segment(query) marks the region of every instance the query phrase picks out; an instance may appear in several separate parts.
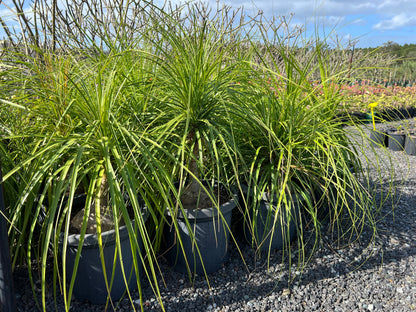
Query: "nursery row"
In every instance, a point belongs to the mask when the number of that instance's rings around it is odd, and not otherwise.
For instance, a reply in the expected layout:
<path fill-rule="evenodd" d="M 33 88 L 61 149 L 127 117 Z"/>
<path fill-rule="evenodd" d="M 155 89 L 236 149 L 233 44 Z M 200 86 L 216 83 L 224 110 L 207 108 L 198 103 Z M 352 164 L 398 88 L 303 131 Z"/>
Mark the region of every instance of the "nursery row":
<path fill-rule="evenodd" d="M 403 87 L 394 85 L 385 87 L 381 85 L 362 82 L 361 84 L 345 85 L 340 85 L 340 91 L 344 98 L 341 104 L 341 112 L 347 112 L 361 114 L 368 112 L 368 104 L 375 102 L 379 103 L 377 112 L 387 120 L 393 120 L 414 117 L 416 105 L 416 86 Z"/>
<path fill-rule="evenodd" d="M 191 280 L 195 273 L 207 275 L 220 267 L 230 244 L 240 244 L 231 230 L 231 214 L 238 215 L 238 225 L 253 248 L 253 256 L 268 255 L 276 247 L 291 253 L 293 239 L 301 252 L 297 253 L 299 268 L 307 263 L 319 243 L 323 218 L 330 221 L 335 248 L 341 248 L 357 238 L 356 234 L 373 222 L 377 212 L 367 177 L 357 153 L 360 146 L 354 143 L 338 113 L 345 98 L 331 82 L 339 78 L 329 65 L 330 53 L 321 39 L 304 42 L 304 52 L 288 47 L 296 42 L 293 36 L 281 37 L 283 22 L 277 28 L 274 20 L 267 24 L 263 18 L 239 19 L 226 8 L 213 12 L 197 3 L 176 9 L 161 9 L 148 3 L 146 8 L 133 16 L 127 7 L 114 13 L 118 18 L 99 34 L 93 26 L 100 11 L 94 9 L 80 20 L 90 19 L 76 36 L 66 28 L 52 28 L 61 33 L 44 33 L 52 38 L 67 38 L 67 43 L 78 43 L 69 49 L 38 49 L 34 45 L 27 55 L 11 49 L 2 65 L 9 70 L 1 72 L 0 151 L 13 268 L 25 262 L 31 275 L 34 262 L 41 267 L 42 305 L 45 309 L 47 261 L 53 259 L 54 289 L 61 292 L 68 311 L 73 293 L 78 299 L 111 304 L 126 293 L 134 306 L 131 291 L 137 288 L 141 297 L 141 282 L 146 278 L 158 295 L 158 255 L 165 254 L 174 269 L 184 272 Z M 132 35 L 120 20 L 129 20 L 134 16 L 141 28 Z M 320 76 L 319 93 L 312 79 L 318 72 Z M 100 36 L 89 41 L 76 41 L 78 37 L 86 38 L 93 35 Z M 72 7 L 74 13 L 92 9 Z M 352 68 L 347 62 L 339 71 Z M 305 238 L 304 231 L 307 227 L 310 237 Z"/>
<path fill-rule="evenodd" d="M 405 151 L 409 155 L 416 155 L 416 130 L 415 126 L 414 122 L 402 122 L 395 127 L 391 126 L 379 125 L 376 129 L 372 129 L 370 139 L 374 146 L 383 147 L 387 147 L 394 151 Z"/>

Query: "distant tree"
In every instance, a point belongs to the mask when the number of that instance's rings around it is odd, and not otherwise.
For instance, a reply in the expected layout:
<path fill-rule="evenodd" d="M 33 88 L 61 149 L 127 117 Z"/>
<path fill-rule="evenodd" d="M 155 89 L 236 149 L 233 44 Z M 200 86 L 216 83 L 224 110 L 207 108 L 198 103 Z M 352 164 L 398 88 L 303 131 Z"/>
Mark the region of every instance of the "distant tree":
<path fill-rule="evenodd" d="M 393 60 L 390 64 L 387 69 L 383 71 L 377 70 L 377 74 L 373 77 L 379 79 L 387 79 L 393 81 L 402 82 L 406 84 L 410 81 L 416 81 L 416 44 L 412 43 L 401 45 L 393 41 L 389 41 L 376 48 L 364 48 L 358 49 L 365 54 L 372 55 L 375 57 L 380 55 Z M 371 75 L 367 79 L 373 79 Z M 365 60 L 369 62 L 371 60 Z"/>

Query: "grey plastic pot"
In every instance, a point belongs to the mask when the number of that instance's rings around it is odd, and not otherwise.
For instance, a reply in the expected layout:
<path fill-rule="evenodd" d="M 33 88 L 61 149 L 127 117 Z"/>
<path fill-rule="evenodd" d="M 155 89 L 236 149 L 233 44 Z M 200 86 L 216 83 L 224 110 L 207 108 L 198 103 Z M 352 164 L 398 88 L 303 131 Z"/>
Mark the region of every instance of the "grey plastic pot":
<path fill-rule="evenodd" d="M 370 130 L 370 142 L 373 146 L 378 147 L 387 147 L 388 145 L 388 138 L 387 133 L 386 131 L 372 130 L 374 129 Z"/>
<path fill-rule="evenodd" d="M 405 133 L 401 131 L 389 131 L 388 134 L 388 146 L 391 150 L 396 151 L 402 151 L 404 150 L 405 140 Z"/>
<path fill-rule="evenodd" d="M 322 225 L 327 224 L 331 221 L 332 215 L 331 217 L 331 212 L 333 209 L 334 202 L 336 202 L 337 191 L 335 186 L 331 184 L 324 188 L 320 187 L 320 183 L 318 183 L 312 187 L 313 191 L 314 191 L 312 199 L 315 207 L 316 207 L 316 213 L 317 219 Z M 321 185 L 325 185 L 323 181 Z"/>
<path fill-rule="evenodd" d="M 200 275 L 213 273 L 220 269 L 226 259 L 227 253 L 229 246 L 229 230 L 231 222 L 232 212 L 236 204 L 236 196 L 217 208 L 199 209 L 187 209 L 184 214 L 180 211 L 175 218 L 178 225 L 178 233 L 173 226 L 165 226 L 164 234 L 166 246 L 165 258 L 173 269 L 178 272 L 187 273 L 189 267 L 190 273 L 195 273 Z M 183 251 L 180 245 L 178 235 L 180 236 L 183 244 Z M 167 211 L 167 218 L 172 221 L 172 215 Z M 186 218 L 190 225 L 190 230 L 187 225 Z"/>
<path fill-rule="evenodd" d="M 11 263 L 8 239 L 8 235 L 7 231 L 8 225 L 5 218 L 6 210 L 4 200 L 4 193 L 2 179 L 1 161 L 0 163 L 0 311 L 9 312 L 16 311 L 16 298 L 14 293 Z"/>
<path fill-rule="evenodd" d="M 405 152 L 409 155 L 416 155 L 416 135 L 414 134 L 409 134 L 406 136 L 405 143 Z"/>
<path fill-rule="evenodd" d="M 102 304 L 106 302 L 110 293 L 111 301 L 116 301 L 120 299 L 126 290 L 126 286 L 121 268 L 120 259 L 118 253 L 115 268 L 113 264 L 116 250 L 116 234 L 115 229 L 102 233 L 103 251 L 103 256 L 109 288 L 114 270 L 114 275 L 111 288 L 109 293 L 107 289 L 105 281 L 98 242 L 98 238 L 96 234 L 87 234 L 85 235 L 77 270 L 73 291 L 73 295 L 79 300 L 87 300 L 95 304 Z M 120 245 L 124 269 L 130 291 L 137 289 L 137 278 L 135 272 L 133 254 L 128 231 L 126 225 L 119 228 Z M 66 261 L 67 279 L 70 279 L 72 275 L 80 238 L 79 234 L 68 235 Z M 137 254 L 139 274 L 143 271 L 138 249 Z M 63 233 L 60 234 L 60 248 L 62 248 L 63 240 Z M 142 244 L 139 234 L 136 236 L 139 242 L 140 250 Z M 143 212 L 144 221 L 147 217 L 147 214 Z M 133 227 L 135 226 L 135 222 L 131 220 Z"/>
<path fill-rule="evenodd" d="M 300 214 L 301 200 L 296 196 L 292 195 L 290 214 L 282 210 L 277 212 L 276 222 L 273 228 L 277 207 L 276 205 L 278 199 L 275 197 L 272 202 L 270 194 L 264 193 L 258 207 L 257 208 L 251 207 L 249 212 L 250 214 L 250 221 L 245 220 L 244 233 L 245 238 L 249 243 L 263 251 L 274 250 L 281 250 L 288 246 L 295 237 L 296 233 L 296 226 L 300 219 Z"/>

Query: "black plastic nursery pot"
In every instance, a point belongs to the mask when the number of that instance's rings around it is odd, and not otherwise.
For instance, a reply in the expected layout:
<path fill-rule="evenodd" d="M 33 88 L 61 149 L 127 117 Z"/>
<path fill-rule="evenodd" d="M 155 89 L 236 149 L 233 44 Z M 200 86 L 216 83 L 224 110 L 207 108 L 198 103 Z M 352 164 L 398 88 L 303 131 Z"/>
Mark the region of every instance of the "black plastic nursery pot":
<path fill-rule="evenodd" d="M 416 155 L 416 134 L 409 134 L 406 136 L 405 143 L 405 152 L 409 155 Z"/>
<path fill-rule="evenodd" d="M 120 257 L 116 248 L 116 234 L 115 230 L 111 230 L 102 233 L 103 257 L 109 290 L 105 281 L 97 234 L 85 234 L 73 289 L 73 295 L 79 300 L 87 300 L 95 304 L 102 304 L 106 303 L 108 296 L 113 301 L 119 300 L 127 289 L 120 262 Z M 137 289 L 137 278 L 135 273 L 133 253 L 127 226 L 123 226 L 118 229 L 119 234 L 122 259 L 124 270 L 130 291 Z M 67 244 L 66 262 L 67 280 L 70 280 L 72 275 L 80 238 L 80 234 L 73 234 L 68 236 Z M 139 275 L 142 270 L 142 265 L 139 254 L 140 250 L 137 253 Z M 60 248 L 62 248 L 63 240 L 63 233 L 61 233 L 60 240 Z M 142 245 L 139 235 L 136 235 L 140 249 Z M 143 213 L 144 220 L 148 215 Z M 135 226 L 135 222 L 131 220 L 133 227 Z M 116 261 L 114 267 L 114 261 L 116 255 Z M 85 195 L 83 200 L 85 204 Z"/>
<path fill-rule="evenodd" d="M 4 201 L 3 178 L 2 179 L 1 160 L 0 163 L 0 311 L 7 312 L 11 312 L 16 311 L 16 298 L 14 293 L 10 254 L 7 229 L 9 227 L 5 218 L 6 209 Z"/>
<path fill-rule="evenodd" d="M 336 199 L 337 193 L 336 187 L 332 184 L 324 187 L 324 182 L 322 182 L 322 186 L 315 185 L 313 188 L 313 195 L 312 199 L 314 207 L 315 207 L 316 211 L 315 211 L 317 219 L 322 226 L 331 222 L 332 214 L 334 207 L 333 203 Z"/>
<path fill-rule="evenodd" d="M 380 117 L 381 118 L 386 121 L 395 121 L 399 120 L 412 118 L 416 116 L 416 111 L 413 107 L 409 107 L 407 108 L 399 108 L 385 109 L 379 113 Z"/>
<path fill-rule="evenodd" d="M 236 207 L 236 197 L 232 196 L 230 200 L 220 205 L 218 208 L 214 207 L 205 209 L 186 209 L 184 216 L 181 210 L 175 218 L 178 225 L 178 232 L 173 225 L 169 225 L 165 226 L 164 234 L 166 246 L 165 258 L 175 272 L 187 273 L 189 268 L 190 272 L 200 275 L 213 273 L 219 270 L 225 261 L 229 247 L 230 239 L 229 239 L 232 214 L 233 209 Z M 167 214 L 168 222 L 171 223 L 173 216 L 168 212 Z M 179 240 L 178 234 L 183 244 L 183 251 Z M 190 227 L 188 228 L 186 220 L 188 220 Z"/>
<path fill-rule="evenodd" d="M 370 143 L 375 147 L 387 147 L 388 145 L 388 138 L 387 131 L 377 130 L 371 129 L 370 132 Z"/>
<path fill-rule="evenodd" d="M 276 196 L 272 201 L 269 194 L 264 193 L 258 207 L 257 208 L 251 207 L 249 209 L 250 219 L 246 218 L 244 225 L 244 235 L 247 242 L 258 248 L 263 251 L 274 250 L 282 250 L 291 243 L 296 235 L 296 226 L 300 219 L 301 199 L 294 195 L 288 198 L 290 207 L 291 207 L 289 212 L 284 211 L 285 208 L 283 204 L 280 206 L 279 211 L 276 204 L 277 200 Z"/>
<path fill-rule="evenodd" d="M 389 131 L 388 134 L 388 146 L 391 150 L 396 151 L 404 151 L 405 139 L 406 136 L 404 132 L 400 131 Z"/>

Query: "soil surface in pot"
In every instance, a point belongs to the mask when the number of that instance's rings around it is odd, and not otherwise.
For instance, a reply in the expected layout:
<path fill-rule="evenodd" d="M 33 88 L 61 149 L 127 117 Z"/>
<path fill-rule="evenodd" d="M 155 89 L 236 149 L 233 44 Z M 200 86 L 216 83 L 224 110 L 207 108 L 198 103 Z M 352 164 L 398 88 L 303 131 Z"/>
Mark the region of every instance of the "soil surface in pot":
<path fill-rule="evenodd" d="M 210 197 L 201 185 L 197 182 L 192 182 L 186 186 L 180 198 L 182 204 L 185 209 L 205 209 L 214 207 L 213 202 Z M 229 201 L 230 197 L 226 190 L 214 184 L 212 196 L 219 201 L 218 204 L 221 205 Z"/>
<path fill-rule="evenodd" d="M 85 207 L 85 194 L 82 198 L 82 202 L 75 202 L 79 199 L 74 198 L 74 202 L 71 213 L 71 219 L 70 223 L 69 234 L 80 234 L 82 225 L 84 221 Z M 112 230 L 115 228 L 114 223 L 114 218 L 113 211 L 110 206 L 108 201 L 101 210 L 105 213 L 101 213 L 100 220 L 101 218 L 101 231 L 104 232 Z M 95 213 L 91 213 L 91 211 L 95 211 L 95 201 L 93 201 L 90 208 L 90 212 L 87 221 L 87 227 L 86 234 L 97 234 L 97 228 L 96 217 Z M 130 203 L 127 207 L 130 219 L 134 218 L 134 214 Z M 119 226 L 125 225 L 124 219 L 119 215 Z"/>

